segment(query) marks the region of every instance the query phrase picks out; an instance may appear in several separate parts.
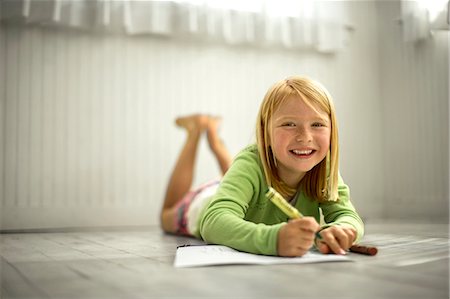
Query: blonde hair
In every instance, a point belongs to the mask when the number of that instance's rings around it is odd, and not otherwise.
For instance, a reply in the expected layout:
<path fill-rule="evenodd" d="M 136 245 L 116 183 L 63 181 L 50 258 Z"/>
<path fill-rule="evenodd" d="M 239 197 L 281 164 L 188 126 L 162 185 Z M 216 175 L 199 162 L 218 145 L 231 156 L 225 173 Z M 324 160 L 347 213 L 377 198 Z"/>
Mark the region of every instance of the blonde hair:
<path fill-rule="evenodd" d="M 320 202 L 329 201 L 336 201 L 338 198 L 338 166 L 339 156 L 338 131 L 334 105 L 331 96 L 325 88 L 319 83 L 306 77 L 294 76 L 278 82 L 271 87 L 266 94 L 260 108 L 257 119 L 256 132 L 257 145 L 268 185 L 273 187 L 285 197 L 290 197 L 301 188 L 309 198 L 310 197 Z M 273 114 L 290 96 L 297 96 L 313 109 L 315 110 L 319 109 L 329 116 L 331 123 L 330 147 L 326 157 L 309 171 L 305 175 L 297 188 L 290 187 L 281 180 L 276 171 L 277 163 L 271 148 L 271 118 Z"/>

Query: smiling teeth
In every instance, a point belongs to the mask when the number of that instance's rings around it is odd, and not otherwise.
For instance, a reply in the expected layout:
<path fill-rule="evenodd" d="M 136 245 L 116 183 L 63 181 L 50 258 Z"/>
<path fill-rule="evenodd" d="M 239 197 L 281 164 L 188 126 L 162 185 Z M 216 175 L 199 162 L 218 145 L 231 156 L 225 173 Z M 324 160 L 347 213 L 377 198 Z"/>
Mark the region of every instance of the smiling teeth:
<path fill-rule="evenodd" d="M 293 150 L 294 153 L 298 155 L 308 155 L 312 153 L 312 150 Z"/>

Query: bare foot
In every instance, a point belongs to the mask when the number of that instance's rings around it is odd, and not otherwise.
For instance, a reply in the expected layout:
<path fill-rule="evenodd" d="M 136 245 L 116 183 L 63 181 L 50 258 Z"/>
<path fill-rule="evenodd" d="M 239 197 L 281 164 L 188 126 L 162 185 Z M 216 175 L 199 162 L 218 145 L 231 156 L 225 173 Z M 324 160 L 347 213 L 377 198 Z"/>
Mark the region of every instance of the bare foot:
<path fill-rule="evenodd" d="M 209 120 L 208 121 L 208 116 L 199 114 L 195 114 L 177 118 L 175 122 L 179 126 L 185 128 L 189 133 L 193 133 L 195 132 L 200 133 L 207 129 L 208 124 Z"/>

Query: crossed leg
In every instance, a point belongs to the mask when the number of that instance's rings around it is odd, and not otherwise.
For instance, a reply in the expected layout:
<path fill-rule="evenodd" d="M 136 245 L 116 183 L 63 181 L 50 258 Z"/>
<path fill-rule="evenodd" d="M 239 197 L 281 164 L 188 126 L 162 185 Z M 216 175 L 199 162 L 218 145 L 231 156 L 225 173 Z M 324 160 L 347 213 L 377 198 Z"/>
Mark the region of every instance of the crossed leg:
<path fill-rule="evenodd" d="M 187 137 L 171 175 L 167 188 L 163 206 L 160 214 L 161 220 L 161 226 L 163 230 L 169 233 L 176 233 L 175 220 L 177 216 L 176 204 L 190 191 L 194 176 L 194 169 L 197 155 L 198 145 L 201 136 L 206 130 L 209 145 L 217 160 L 223 174 L 226 172 L 231 164 L 231 157 L 218 134 L 218 127 L 220 123 L 220 118 L 213 117 L 198 114 L 176 118 L 176 124 L 187 131 Z"/>
<path fill-rule="evenodd" d="M 210 148 L 214 154 L 221 170 L 223 176 L 231 165 L 232 158 L 225 145 L 220 137 L 218 133 L 218 128 L 222 119 L 218 117 L 209 117 L 207 129 L 207 137 Z"/>

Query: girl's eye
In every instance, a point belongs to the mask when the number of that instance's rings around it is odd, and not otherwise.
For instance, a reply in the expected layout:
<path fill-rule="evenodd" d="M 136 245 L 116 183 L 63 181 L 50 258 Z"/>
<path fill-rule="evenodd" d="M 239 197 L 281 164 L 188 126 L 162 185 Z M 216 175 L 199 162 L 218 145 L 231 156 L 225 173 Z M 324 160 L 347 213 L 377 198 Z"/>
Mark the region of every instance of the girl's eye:
<path fill-rule="evenodd" d="M 293 127 L 296 125 L 292 122 L 286 122 L 285 124 L 284 122 L 282 126 Z"/>
<path fill-rule="evenodd" d="M 324 127 L 325 125 L 321 123 L 313 123 L 313 125 L 311 126 L 316 127 Z"/>

